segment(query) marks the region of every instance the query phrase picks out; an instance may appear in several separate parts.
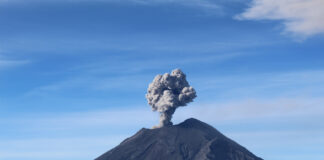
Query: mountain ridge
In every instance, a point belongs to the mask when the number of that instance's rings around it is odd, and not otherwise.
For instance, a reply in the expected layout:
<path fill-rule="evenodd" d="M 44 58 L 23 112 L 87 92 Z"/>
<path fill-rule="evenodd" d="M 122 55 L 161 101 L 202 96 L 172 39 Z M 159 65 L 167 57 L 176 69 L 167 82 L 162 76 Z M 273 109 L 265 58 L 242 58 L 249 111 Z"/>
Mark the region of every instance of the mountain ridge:
<path fill-rule="evenodd" d="M 228 138 L 216 129 L 206 123 L 205 123 L 193 118 L 189 118 L 180 124 L 153 129 L 142 128 L 134 135 L 122 141 L 119 145 L 95 159 L 96 160 L 263 160 L 256 156 L 245 148 L 234 141 Z"/>

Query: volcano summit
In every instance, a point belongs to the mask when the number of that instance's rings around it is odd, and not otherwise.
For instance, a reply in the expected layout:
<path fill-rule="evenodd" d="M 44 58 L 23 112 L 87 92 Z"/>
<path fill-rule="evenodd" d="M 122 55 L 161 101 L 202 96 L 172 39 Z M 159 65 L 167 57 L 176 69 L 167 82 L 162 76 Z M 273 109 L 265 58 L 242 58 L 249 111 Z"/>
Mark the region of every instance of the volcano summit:
<path fill-rule="evenodd" d="M 153 129 L 147 129 L 143 128 L 131 137 L 124 140 L 121 144 L 100 156 L 96 160 L 263 160 L 256 156 L 240 145 L 228 138 L 211 126 L 196 119 L 190 118 L 179 124 Z"/>

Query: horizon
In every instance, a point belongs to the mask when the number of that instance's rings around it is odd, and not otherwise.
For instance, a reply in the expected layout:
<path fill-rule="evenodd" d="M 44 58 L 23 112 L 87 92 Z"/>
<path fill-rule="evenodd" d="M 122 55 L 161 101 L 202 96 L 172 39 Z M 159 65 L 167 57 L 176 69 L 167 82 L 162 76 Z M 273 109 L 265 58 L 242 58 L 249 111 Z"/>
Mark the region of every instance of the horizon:
<path fill-rule="evenodd" d="M 192 103 L 177 109 L 171 121 L 176 125 L 189 118 L 195 118 L 212 126 L 259 157 L 271 160 L 324 160 L 324 125 L 320 122 L 324 121 L 324 20 L 324 2 L 320 0 L 294 0 L 284 1 L 258 0 L 186 0 L 119 0 L 50 0 L 46 1 L 34 0 L 0 0 L 0 19 L 2 23 L 0 31 L 0 128 L 0 160 L 69 160 L 73 159 L 82 160 L 93 159 L 116 146 L 126 138 L 133 135 L 142 128 L 150 128 L 159 123 L 159 114 L 151 110 L 145 97 L 149 85 L 157 74 L 170 73 L 174 68 L 179 68 L 186 74 L 188 83 L 196 90 L 197 96 Z"/>

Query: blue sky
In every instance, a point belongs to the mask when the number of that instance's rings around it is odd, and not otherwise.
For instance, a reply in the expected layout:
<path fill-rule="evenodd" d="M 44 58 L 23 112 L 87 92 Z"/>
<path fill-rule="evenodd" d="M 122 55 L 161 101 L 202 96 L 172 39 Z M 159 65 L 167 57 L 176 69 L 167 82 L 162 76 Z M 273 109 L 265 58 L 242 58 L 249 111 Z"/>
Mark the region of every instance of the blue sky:
<path fill-rule="evenodd" d="M 190 117 L 194 117 L 210 124 L 260 157 L 271 160 L 323 160 L 324 130 L 323 120 L 324 112 L 324 21 L 324 5 L 322 0 L 292 0 L 282 1 L 260 0 L 256 1 L 244 0 L 211 1 L 205 0 L 123 0 L 119 1 L 109 0 L 50 0 L 46 1 L 30 0 L 0 0 L 0 128 L 0 160 L 82 160 L 93 159 L 120 143 L 124 139 L 132 135 L 142 127 L 149 128 L 158 123 L 158 114 L 152 112 L 145 99 L 146 89 L 156 74 L 162 74 L 176 68 L 180 68 L 186 73 L 189 83 L 196 89 L 198 97 L 186 107 L 179 108 L 174 115 L 173 122 L 178 123 Z"/>

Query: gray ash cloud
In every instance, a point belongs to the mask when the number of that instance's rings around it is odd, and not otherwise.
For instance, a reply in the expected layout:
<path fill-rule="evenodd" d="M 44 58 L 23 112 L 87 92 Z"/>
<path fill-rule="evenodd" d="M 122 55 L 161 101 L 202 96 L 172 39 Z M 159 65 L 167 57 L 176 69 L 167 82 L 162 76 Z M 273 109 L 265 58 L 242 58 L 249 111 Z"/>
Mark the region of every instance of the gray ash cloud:
<path fill-rule="evenodd" d="M 158 111 L 160 114 L 160 124 L 153 128 L 159 128 L 165 126 L 172 125 L 171 118 L 177 108 L 181 106 L 185 106 L 189 103 L 193 101 L 196 96 L 196 92 L 193 87 L 190 86 L 186 79 L 186 75 L 179 69 L 175 69 L 170 73 L 172 74 L 166 73 L 162 75 L 158 75 L 154 78 L 153 82 L 149 84 L 148 90 L 146 96 L 148 103 L 152 108 L 153 111 Z"/>

